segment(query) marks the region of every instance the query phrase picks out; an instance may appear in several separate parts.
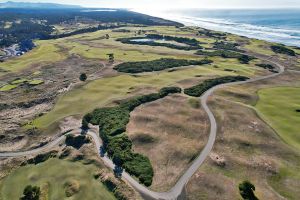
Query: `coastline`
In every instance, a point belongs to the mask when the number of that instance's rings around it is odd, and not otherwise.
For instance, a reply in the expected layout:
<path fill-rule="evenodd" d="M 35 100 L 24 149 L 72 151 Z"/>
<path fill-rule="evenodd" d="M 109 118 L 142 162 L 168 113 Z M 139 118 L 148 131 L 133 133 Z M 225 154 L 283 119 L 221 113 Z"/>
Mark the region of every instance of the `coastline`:
<path fill-rule="evenodd" d="M 186 15 L 174 14 L 170 14 L 169 12 L 157 11 L 159 10 L 153 11 L 149 11 L 136 9 L 132 9 L 131 11 L 139 13 L 148 15 L 154 17 L 158 17 L 166 20 L 170 20 L 176 22 L 184 24 L 186 26 L 191 26 L 198 27 L 209 30 L 217 31 L 245 37 L 249 39 L 254 39 L 271 43 L 285 45 L 294 48 L 300 48 L 300 37 L 296 36 L 292 41 L 288 40 L 293 36 L 286 35 L 290 31 L 294 31 L 300 34 L 300 30 L 278 29 L 276 30 L 280 32 L 275 31 L 270 27 L 264 26 L 256 26 L 249 24 L 240 24 L 232 21 L 208 18 L 198 18 Z M 247 32 L 248 30 L 242 28 L 247 28 L 250 30 L 254 30 L 253 33 Z M 264 32 L 263 29 L 270 31 L 271 32 Z M 219 25 L 224 25 L 223 28 Z M 236 28 L 239 31 L 235 31 Z M 271 37 L 273 34 L 274 38 Z"/>

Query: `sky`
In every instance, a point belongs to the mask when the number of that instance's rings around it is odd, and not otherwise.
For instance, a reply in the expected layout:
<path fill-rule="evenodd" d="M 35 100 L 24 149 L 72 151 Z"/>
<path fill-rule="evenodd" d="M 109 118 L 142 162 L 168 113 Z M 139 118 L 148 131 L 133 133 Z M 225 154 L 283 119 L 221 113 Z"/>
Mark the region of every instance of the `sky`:
<path fill-rule="evenodd" d="M 116 8 L 123 8 L 148 9 L 158 9 L 181 8 L 296 8 L 294 7 L 300 8 L 300 0 L 11 0 L 9 1 L 34 2 L 47 2 L 65 4 L 80 5 L 86 7 Z M 5 2 L 8 0 L 0 0 L 0 2 Z"/>

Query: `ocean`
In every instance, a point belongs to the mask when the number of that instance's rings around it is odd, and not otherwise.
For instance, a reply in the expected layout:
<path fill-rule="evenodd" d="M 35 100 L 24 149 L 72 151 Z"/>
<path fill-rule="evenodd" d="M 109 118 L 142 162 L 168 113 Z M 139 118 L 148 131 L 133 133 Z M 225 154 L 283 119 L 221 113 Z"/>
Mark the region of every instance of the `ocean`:
<path fill-rule="evenodd" d="M 266 10 L 260 9 L 254 10 L 240 9 L 220 9 L 216 10 L 210 9 L 187 9 L 185 10 L 174 10 L 149 12 L 139 11 L 147 14 L 180 22 L 186 25 L 192 25 L 218 31 L 222 31 L 252 38 L 260 39 L 272 42 L 281 43 L 287 45 L 300 47 L 300 9 L 286 9 L 288 10 L 270 9 Z"/>

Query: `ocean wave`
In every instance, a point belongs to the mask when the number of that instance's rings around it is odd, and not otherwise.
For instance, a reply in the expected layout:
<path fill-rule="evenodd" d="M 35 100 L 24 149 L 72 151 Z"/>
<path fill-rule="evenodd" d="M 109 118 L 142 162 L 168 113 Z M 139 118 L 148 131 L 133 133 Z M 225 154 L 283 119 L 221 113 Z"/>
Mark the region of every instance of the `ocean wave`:
<path fill-rule="evenodd" d="M 260 39 L 272 42 L 280 43 L 288 45 L 300 47 L 300 30 L 291 28 L 276 26 L 266 26 L 258 25 L 247 23 L 241 23 L 231 20 L 227 19 L 200 17 L 196 17 L 185 14 L 186 15 L 178 14 L 166 14 L 166 12 L 158 12 L 151 15 L 171 20 L 180 22 L 186 25 L 197 26 L 217 31 L 221 31 L 235 34 L 252 38 Z M 284 23 L 283 26 L 287 26 Z"/>

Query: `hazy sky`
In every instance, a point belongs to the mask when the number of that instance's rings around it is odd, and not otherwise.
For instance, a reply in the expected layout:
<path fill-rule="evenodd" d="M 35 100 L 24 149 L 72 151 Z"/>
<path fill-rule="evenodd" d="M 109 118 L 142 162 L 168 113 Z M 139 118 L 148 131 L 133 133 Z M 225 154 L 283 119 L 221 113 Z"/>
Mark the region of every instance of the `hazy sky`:
<path fill-rule="evenodd" d="M 164 8 L 284 8 L 288 7 L 293 8 L 295 7 L 300 8 L 300 0 L 11 0 L 11 1 L 34 2 L 48 2 L 55 3 L 79 5 L 87 7 L 99 7 L 122 8 L 140 8 L 145 9 Z M 0 2 L 5 2 L 8 0 L 0 0 Z"/>

